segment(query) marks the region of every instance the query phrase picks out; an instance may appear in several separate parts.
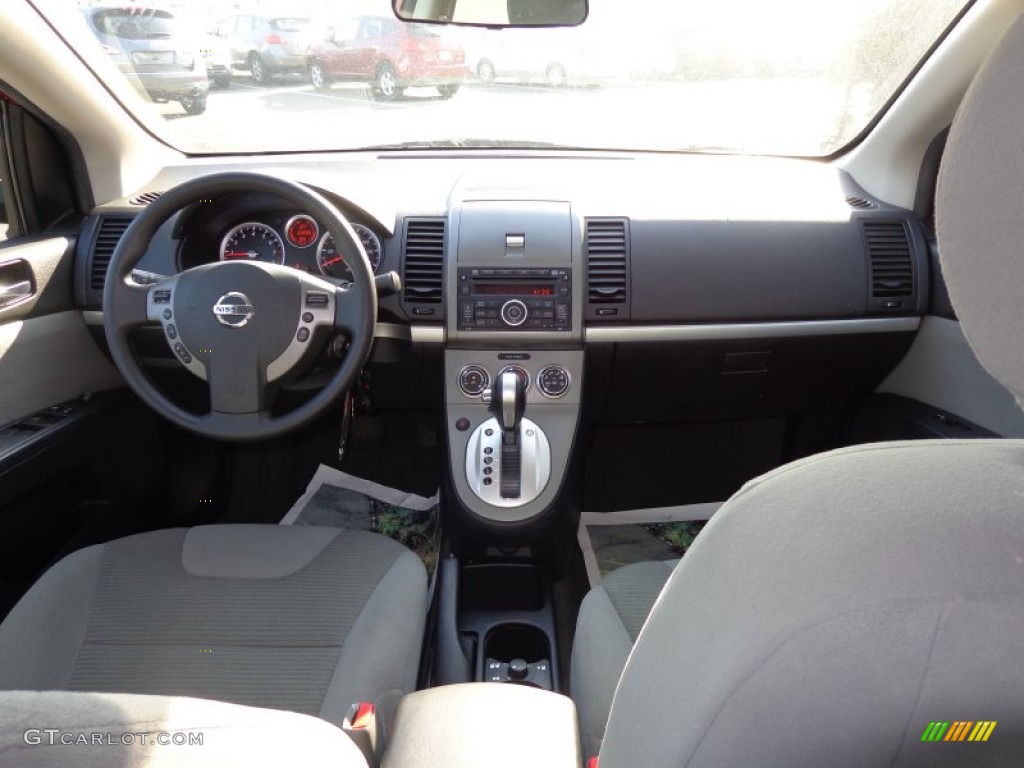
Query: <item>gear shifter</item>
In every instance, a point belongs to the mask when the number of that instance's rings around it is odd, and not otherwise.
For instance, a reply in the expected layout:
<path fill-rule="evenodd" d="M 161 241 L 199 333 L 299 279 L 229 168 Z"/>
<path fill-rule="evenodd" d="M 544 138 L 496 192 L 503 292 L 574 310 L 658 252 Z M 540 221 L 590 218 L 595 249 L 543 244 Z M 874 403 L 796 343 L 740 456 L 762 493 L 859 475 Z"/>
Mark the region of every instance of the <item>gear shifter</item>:
<path fill-rule="evenodd" d="M 521 377 L 512 371 L 505 371 L 498 377 L 492 390 L 489 408 L 501 428 L 500 485 L 501 498 L 516 499 L 520 497 L 521 483 L 521 450 L 520 427 L 525 409 L 526 400 L 525 383 Z"/>
<path fill-rule="evenodd" d="M 522 378 L 513 371 L 505 371 L 499 375 L 491 392 L 491 399 L 489 405 L 489 409 L 496 418 L 502 429 L 504 443 L 517 441 L 519 428 L 525 409 L 525 387 Z"/>

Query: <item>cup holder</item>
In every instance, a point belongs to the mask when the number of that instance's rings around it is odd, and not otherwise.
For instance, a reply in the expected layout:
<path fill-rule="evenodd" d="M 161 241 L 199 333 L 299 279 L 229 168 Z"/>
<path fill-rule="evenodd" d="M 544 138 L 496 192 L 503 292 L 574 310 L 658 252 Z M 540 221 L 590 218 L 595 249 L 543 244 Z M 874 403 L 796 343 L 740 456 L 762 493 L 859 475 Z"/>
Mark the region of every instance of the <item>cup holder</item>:
<path fill-rule="evenodd" d="M 484 662 L 483 679 L 487 682 L 508 682 L 552 690 L 551 651 L 547 634 L 540 628 L 526 624 L 503 624 L 494 628 L 486 635 L 484 643 Z"/>

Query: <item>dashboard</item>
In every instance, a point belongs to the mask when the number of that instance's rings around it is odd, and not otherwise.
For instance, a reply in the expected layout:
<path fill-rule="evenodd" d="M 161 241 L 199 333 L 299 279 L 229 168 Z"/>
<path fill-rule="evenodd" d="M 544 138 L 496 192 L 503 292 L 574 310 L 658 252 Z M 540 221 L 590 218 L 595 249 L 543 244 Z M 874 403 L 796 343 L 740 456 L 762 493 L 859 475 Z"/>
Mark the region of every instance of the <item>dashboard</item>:
<path fill-rule="evenodd" d="M 571 474 L 570 462 L 580 428 L 769 420 L 841 413 L 856 407 L 907 353 L 929 300 L 931 267 L 927 235 L 914 213 L 869 196 L 846 173 L 826 164 L 802 160 L 703 156 L 646 157 L 609 154 L 524 154 L 515 164 L 468 152 L 207 160 L 168 168 L 134 196 L 95 209 L 78 237 L 76 300 L 102 342 L 102 299 L 107 265 L 119 239 L 149 196 L 208 173 L 246 169 L 301 182 L 333 201 L 353 227 L 375 271 L 398 273 L 401 289 L 380 297 L 370 368 L 376 406 L 401 409 L 443 409 L 454 492 L 474 519 L 507 522 L 539 521 Z M 321 222 L 274 196 L 237 193 L 185 207 L 157 232 L 138 269 L 165 277 L 221 258 L 278 262 L 340 283 L 352 278 L 344 262 L 359 255 L 337 253 Z M 528 417 L 546 439 L 536 449 L 547 480 L 514 502 L 497 497 L 480 428 L 489 415 L 481 397 L 506 369 L 522 380 Z M 159 329 L 140 328 L 133 343 L 151 369 L 180 377 L 167 386 L 190 387 Z M 326 339 L 312 376 L 338 363 Z"/>
<path fill-rule="evenodd" d="M 99 206 L 83 225 L 76 258 L 76 301 L 98 331 L 106 266 L 118 239 L 144 204 L 135 201 L 204 174 L 245 169 L 302 182 L 329 198 L 353 224 L 378 272 L 398 272 L 403 288 L 379 300 L 375 361 L 390 365 L 396 380 L 442 381 L 454 405 L 472 402 L 459 385 L 463 369 L 476 365 L 492 381 L 503 365 L 520 364 L 534 382 L 545 366 L 578 350 L 585 355 L 567 368 L 572 387 L 558 402 L 596 399 L 587 410 L 605 425 L 767 417 L 848 408 L 876 385 L 908 349 L 929 300 L 930 253 L 925 232 L 912 211 L 885 204 L 862 191 L 846 173 L 827 164 L 801 160 L 718 156 L 645 156 L 608 153 L 524 153 L 513 164 L 483 153 L 413 152 L 197 160 L 166 168 L 134 196 Z M 165 276 L 224 257 L 276 260 L 338 282 L 348 278 L 319 223 L 277 198 L 238 193 L 184 209 L 158 232 L 138 269 Z M 552 405 L 535 386 L 526 398 L 537 407 Z M 409 397 L 409 387 L 395 384 L 395 401 Z M 158 336 L 151 350 L 167 352 Z"/>

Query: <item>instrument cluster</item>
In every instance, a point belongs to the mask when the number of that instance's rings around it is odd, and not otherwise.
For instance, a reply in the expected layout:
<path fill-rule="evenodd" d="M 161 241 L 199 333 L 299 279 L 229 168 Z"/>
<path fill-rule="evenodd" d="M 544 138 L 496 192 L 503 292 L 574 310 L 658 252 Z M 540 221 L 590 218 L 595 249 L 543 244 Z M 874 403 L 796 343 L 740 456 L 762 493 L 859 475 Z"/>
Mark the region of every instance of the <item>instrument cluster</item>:
<path fill-rule="evenodd" d="M 231 226 L 221 237 L 219 249 L 219 260 L 243 260 L 262 261 L 281 264 L 336 280 L 351 282 L 354 276 L 346 261 L 347 256 L 338 250 L 333 235 L 327 231 L 311 216 L 301 212 L 277 211 L 246 219 Z M 374 273 L 378 272 L 383 255 L 381 240 L 375 232 L 364 224 L 350 222 L 364 249 Z"/>

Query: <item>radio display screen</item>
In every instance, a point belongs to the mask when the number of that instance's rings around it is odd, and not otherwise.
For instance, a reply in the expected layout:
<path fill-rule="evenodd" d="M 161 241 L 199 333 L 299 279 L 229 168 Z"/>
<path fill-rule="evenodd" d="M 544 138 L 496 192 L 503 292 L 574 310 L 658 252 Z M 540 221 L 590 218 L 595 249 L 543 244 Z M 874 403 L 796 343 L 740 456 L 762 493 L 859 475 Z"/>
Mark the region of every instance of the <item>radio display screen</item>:
<path fill-rule="evenodd" d="M 505 283 L 486 281 L 488 282 L 473 281 L 473 293 L 477 295 L 528 296 L 555 296 L 555 289 L 553 283 L 537 284 L 539 283 L 520 282 Z"/>

